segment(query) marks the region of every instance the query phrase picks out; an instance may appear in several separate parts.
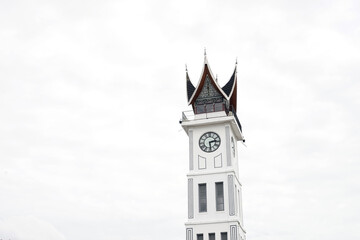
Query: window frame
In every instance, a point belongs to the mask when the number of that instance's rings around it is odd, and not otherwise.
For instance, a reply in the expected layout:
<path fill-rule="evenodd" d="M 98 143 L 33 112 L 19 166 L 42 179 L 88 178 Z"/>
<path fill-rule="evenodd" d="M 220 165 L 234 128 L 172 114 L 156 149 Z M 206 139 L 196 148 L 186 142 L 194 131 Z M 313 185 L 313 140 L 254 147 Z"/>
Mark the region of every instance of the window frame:
<path fill-rule="evenodd" d="M 216 240 L 215 233 L 209 233 L 208 235 L 208 239 L 211 240 Z M 214 238 L 211 238 L 212 237 Z"/>
<path fill-rule="evenodd" d="M 207 188 L 206 183 L 200 183 L 202 184 L 198 184 L 198 191 L 199 209 L 199 213 L 202 213 L 207 212 Z M 203 192 L 200 190 L 204 190 Z M 202 193 L 204 194 L 202 197 Z M 202 189 L 200 188 L 205 187 Z"/>
<path fill-rule="evenodd" d="M 224 182 L 216 182 L 215 185 L 215 195 L 216 211 L 224 211 L 225 209 L 224 189 Z M 220 190 L 219 192 L 220 188 L 217 187 L 221 185 L 221 193 Z M 220 201 L 221 199 L 222 201 L 222 202 Z M 220 194 L 222 195 L 219 195 Z"/>
<path fill-rule="evenodd" d="M 221 232 L 220 234 L 221 240 L 228 240 L 227 234 L 228 236 L 227 232 Z M 225 235 L 225 239 L 224 237 Z"/>

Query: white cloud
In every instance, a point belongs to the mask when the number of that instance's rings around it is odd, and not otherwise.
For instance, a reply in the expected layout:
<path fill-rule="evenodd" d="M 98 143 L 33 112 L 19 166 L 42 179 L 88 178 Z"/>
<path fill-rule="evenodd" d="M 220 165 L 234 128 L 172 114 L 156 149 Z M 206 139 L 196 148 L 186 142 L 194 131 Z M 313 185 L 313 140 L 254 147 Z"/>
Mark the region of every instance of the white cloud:
<path fill-rule="evenodd" d="M 33 216 L 16 216 L 18 217 L 13 217 L 6 219 L 0 219 L 0 239 L 9 240 L 7 239 L 16 240 L 65 240 L 65 238 L 54 226 L 47 222 L 43 220 L 37 218 Z"/>
<path fill-rule="evenodd" d="M 12 238 L 29 222 L 40 229 L 54 229 L 41 219 L 47 219 L 69 239 L 160 239 L 183 239 L 186 207 L 187 138 L 178 123 L 182 111 L 187 109 L 184 72 L 186 62 L 192 79 L 195 85 L 202 68 L 203 48 L 206 47 L 212 71 L 219 76 L 219 83 L 224 84 L 230 76 L 238 56 L 238 114 L 242 123 L 248 147 L 241 149 L 240 177 L 244 187 L 244 217 L 249 239 L 359 239 L 359 220 L 355 213 L 359 211 L 358 177 L 359 135 L 359 73 L 360 57 L 359 4 L 355 1 L 195 1 L 156 1 L 1 1 L 0 6 L 0 143 L 0 206 L 2 229 Z"/>

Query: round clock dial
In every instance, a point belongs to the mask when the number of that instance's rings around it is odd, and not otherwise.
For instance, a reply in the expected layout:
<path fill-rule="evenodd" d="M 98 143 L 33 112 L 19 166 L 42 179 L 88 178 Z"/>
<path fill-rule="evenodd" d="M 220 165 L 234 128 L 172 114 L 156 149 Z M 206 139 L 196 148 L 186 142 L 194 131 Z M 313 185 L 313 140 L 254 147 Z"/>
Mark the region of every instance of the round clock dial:
<path fill-rule="evenodd" d="M 199 140 L 199 148 L 206 152 L 212 152 L 218 149 L 220 145 L 221 141 L 219 135 L 213 132 L 207 132 L 202 135 Z"/>

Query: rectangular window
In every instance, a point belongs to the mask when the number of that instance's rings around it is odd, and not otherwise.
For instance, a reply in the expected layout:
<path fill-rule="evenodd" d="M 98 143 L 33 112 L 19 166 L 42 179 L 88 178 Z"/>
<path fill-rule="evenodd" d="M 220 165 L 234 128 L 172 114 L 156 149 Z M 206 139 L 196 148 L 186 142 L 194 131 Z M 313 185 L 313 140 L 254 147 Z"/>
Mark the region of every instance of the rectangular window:
<path fill-rule="evenodd" d="M 203 240 L 203 234 L 197 234 L 197 240 Z"/>
<path fill-rule="evenodd" d="M 216 191 L 216 211 L 223 211 L 224 209 L 224 197 L 223 182 L 217 182 L 219 183 L 215 183 Z"/>
<path fill-rule="evenodd" d="M 215 240 L 215 233 L 209 233 L 209 240 Z"/>
<path fill-rule="evenodd" d="M 207 212 L 207 203 L 206 184 L 201 184 L 197 185 L 199 186 L 199 212 Z"/>
<path fill-rule="evenodd" d="M 221 235 L 221 240 L 227 240 L 228 239 L 227 236 L 227 232 L 222 232 Z"/>

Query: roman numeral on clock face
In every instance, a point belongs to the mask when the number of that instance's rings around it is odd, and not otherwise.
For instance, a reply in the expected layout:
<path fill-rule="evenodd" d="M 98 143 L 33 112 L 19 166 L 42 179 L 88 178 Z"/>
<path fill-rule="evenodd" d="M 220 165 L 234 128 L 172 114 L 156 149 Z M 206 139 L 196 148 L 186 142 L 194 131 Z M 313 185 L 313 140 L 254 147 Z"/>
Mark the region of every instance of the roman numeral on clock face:
<path fill-rule="evenodd" d="M 217 150 L 219 147 L 221 143 L 221 139 L 219 135 L 217 133 L 213 132 L 205 132 L 199 139 L 199 146 L 201 150 L 205 152 L 209 152 L 209 153 Z"/>

